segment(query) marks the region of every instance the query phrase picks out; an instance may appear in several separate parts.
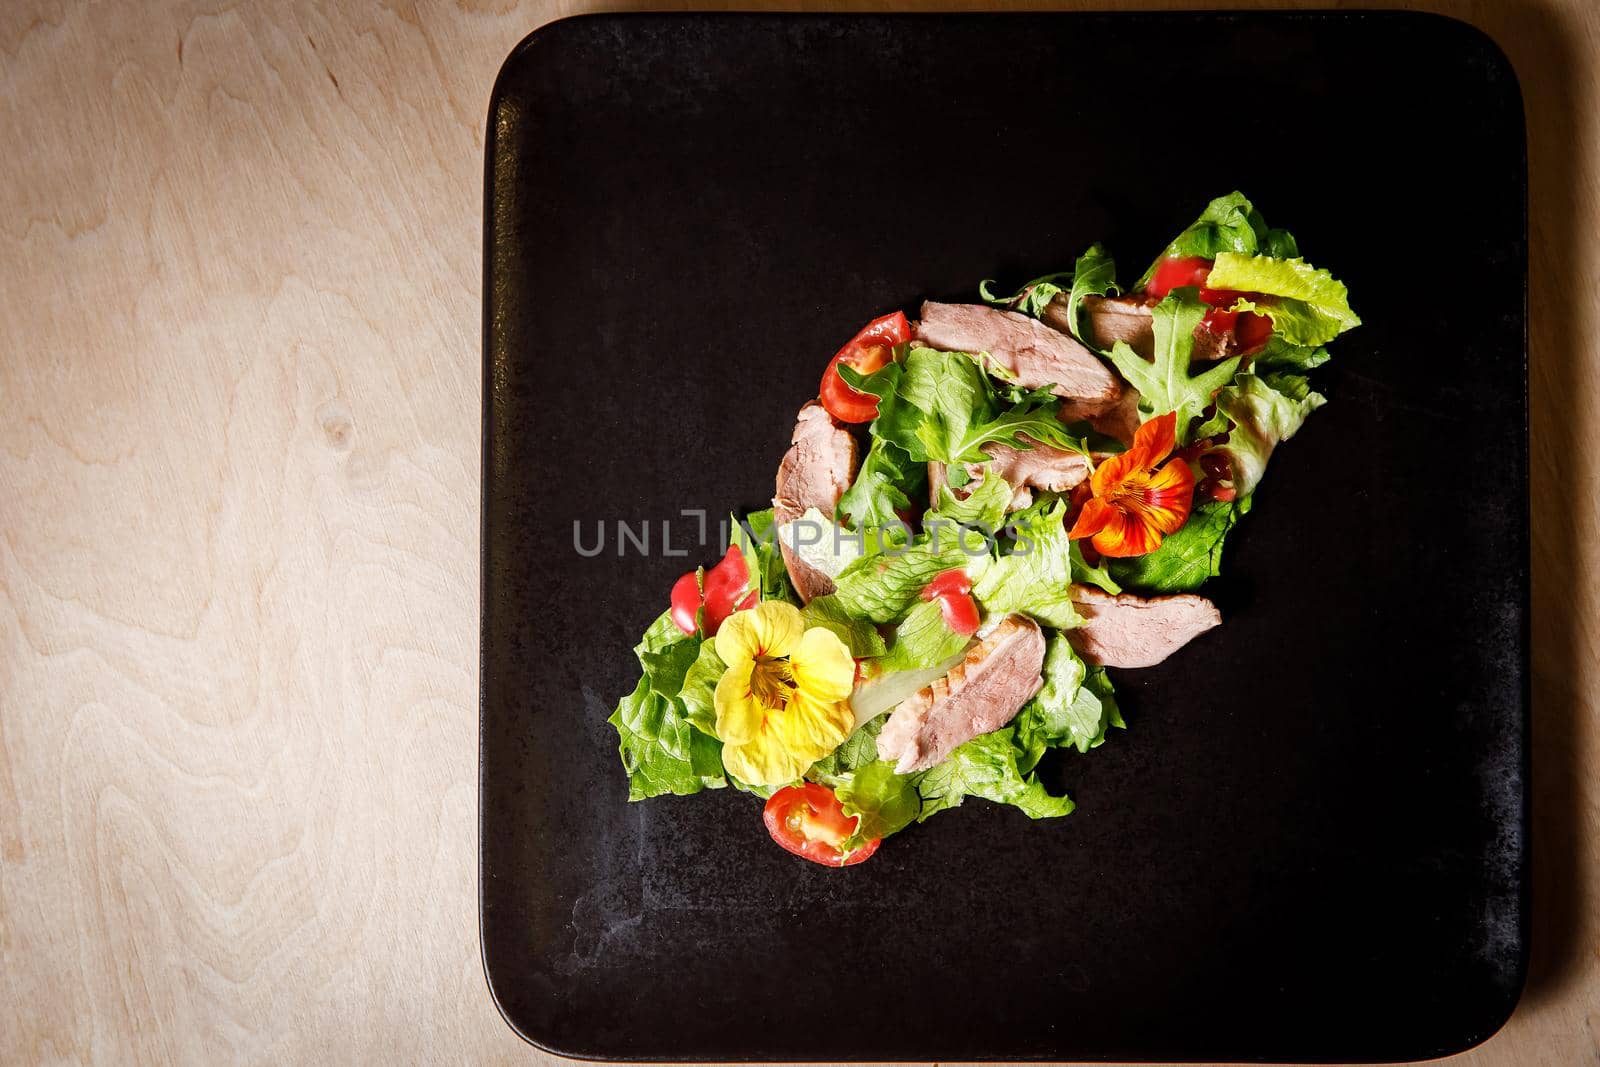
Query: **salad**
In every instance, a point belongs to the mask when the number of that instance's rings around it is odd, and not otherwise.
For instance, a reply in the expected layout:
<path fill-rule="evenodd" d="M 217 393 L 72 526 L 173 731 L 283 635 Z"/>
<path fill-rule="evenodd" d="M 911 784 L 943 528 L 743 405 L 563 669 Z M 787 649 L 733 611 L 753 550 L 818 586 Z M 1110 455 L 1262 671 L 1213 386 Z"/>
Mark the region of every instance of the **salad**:
<path fill-rule="evenodd" d="M 833 867 L 869 859 L 884 839 L 974 797 L 1016 807 L 1034 820 L 1068 815 L 1075 803 L 1046 789 L 1036 770 L 1051 749 L 1086 754 L 1124 724 L 1108 670 L 1153 666 L 1222 620 L 1198 589 L 1218 572 L 1226 535 L 1249 510 L 1271 455 L 1324 401 L 1307 374 L 1329 358 L 1324 345 L 1358 323 L 1342 283 L 1303 260 L 1289 232 L 1271 228 L 1240 192 L 1215 200 L 1124 289 L 1109 252 L 1096 243 L 1068 271 L 1039 278 L 1007 296 L 979 286 L 980 304 L 923 303 L 916 321 L 897 310 L 868 322 L 826 365 L 817 398 L 805 403 L 778 469 L 773 507 L 737 518 L 722 560 L 681 576 L 635 650 L 643 675 L 612 714 L 632 800 L 730 787 L 765 799 L 763 818 L 774 841 L 797 856 Z"/>

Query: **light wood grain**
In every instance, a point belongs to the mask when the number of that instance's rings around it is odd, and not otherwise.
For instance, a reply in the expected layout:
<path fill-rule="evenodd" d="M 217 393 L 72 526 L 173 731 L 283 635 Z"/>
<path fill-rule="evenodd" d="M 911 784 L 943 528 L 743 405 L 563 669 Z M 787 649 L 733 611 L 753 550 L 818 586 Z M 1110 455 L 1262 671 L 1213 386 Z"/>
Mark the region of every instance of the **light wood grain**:
<path fill-rule="evenodd" d="M 480 975 L 475 906 L 481 170 L 486 96 L 502 58 L 525 33 L 582 5 L 481 2 L 218 5 L 24 1 L 0 12 L 0 1061 L 23 1063 L 528 1062 L 541 1059 L 499 1020 Z M 1536 959 L 1528 993 L 1508 1027 L 1462 1064 L 1596 1062 L 1600 948 L 1596 589 L 1600 369 L 1596 74 L 1600 66 L 1600 7 L 1553 2 L 1439 6 L 1486 27 L 1510 54 L 1524 83 L 1532 153 L 1533 307 L 1532 359 L 1536 681 Z M 1467 287 L 1450 290 L 1465 315 L 1486 298 Z M 1419 287 L 1449 279 L 1445 266 L 1419 275 Z"/>

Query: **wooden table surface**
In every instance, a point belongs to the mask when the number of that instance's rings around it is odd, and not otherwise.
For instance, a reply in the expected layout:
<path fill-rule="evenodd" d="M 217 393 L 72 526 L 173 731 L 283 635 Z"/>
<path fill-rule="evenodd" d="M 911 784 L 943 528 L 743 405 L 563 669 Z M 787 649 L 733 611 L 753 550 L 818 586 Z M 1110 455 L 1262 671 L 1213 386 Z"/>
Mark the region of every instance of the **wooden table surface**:
<path fill-rule="evenodd" d="M 526 32 L 584 5 L 493 0 L 242 4 L 10 0 L 0 13 L 0 1063 L 528 1062 L 542 1059 L 498 1018 L 480 971 L 475 898 L 481 193 L 486 100 L 500 61 Z M 1600 373 L 1596 74 L 1600 67 L 1600 6 L 1584 0 L 1434 5 L 1484 26 L 1513 59 L 1525 93 L 1531 153 L 1535 736 L 1535 941 L 1529 988 L 1508 1026 L 1460 1063 L 1575 1064 L 1600 1059 L 1600 817 L 1596 584 Z M 1470 313 L 1490 295 L 1419 257 L 1418 290 Z"/>

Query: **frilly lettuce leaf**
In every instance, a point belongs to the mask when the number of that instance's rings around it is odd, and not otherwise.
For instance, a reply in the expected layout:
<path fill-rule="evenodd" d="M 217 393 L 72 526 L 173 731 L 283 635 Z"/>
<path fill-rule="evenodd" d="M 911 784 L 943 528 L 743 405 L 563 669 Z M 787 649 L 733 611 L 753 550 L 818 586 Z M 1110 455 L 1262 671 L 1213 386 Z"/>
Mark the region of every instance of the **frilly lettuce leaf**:
<path fill-rule="evenodd" d="M 846 816 L 857 816 L 859 820 L 856 829 L 843 847 L 848 850 L 874 838 L 883 838 L 899 831 L 914 822 L 921 811 L 922 803 L 915 776 L 897 774 L 891 761 L 874 761 L 858 768 L 835 787 L 835 794 Z"/>
<path fill-rule="evenodd" d="M 1243 255 L 1225 252 L 1217 256 L 1207 282 L 1208 288 L 1259 293 L 1270 299 L 1239 298 L 1231 309 L 1258 312 L 1272 317 L 1275 332 L 1288 343 L 1301 346 L 1321 346 L 1362 321 L 1349 307 L 1347 288 L 1324 269 L 1316 268 L 1300 259 L 1278 259 L 1262 255 Z"/>
<path fill-rule="evenodd" d="M 1073 580 L 1072 549 L 1065 525 L 1066 501 L 1058 499 L 1037 512 L 1030 509 L 1025 519 L 1017 525 L 1018 537 L 1010 553 L 993 560 L 974 573 L 973 595 L 988 614 L 1023 613 L 1048 626 L 1067 629 L 1083 623 L 1071 600 L 1070 587 Z"/>
<path fill-rule="evenodd" d="M 1212 449 L 1230 459 L 1235 491 L 1241 496 L 1249 496 L 1259 484 L 1269 457 L 1278 443 L 1293 437 L 1307 416 L 1325 403 L 1323 395 L 1310 390 L 1308 381 L 1300 375 L 1281 374 L 1265 378 L 1252 374 L 1243 374 L 1216 397 L 1217 410 L 1234 422 L 1227 443 Z"/>
<path fill-rule="evenodd" d="M 977 796 L 998 803 L 1016 806 L 1033 819 L 1064 816 L 1075 808 L 1068 796 L 1052 796 L 1035 775 L 1023 773 L 1019 765 L 1019 752 L 1013 742 L 1014 730 L 1009 726 L 972 739 L 957 747 L 944 762 L 922 773 L 916 784 L 923 803 L 917 821 L 923 821 L 940 811 L 959 806 L 967 796 Z"/>

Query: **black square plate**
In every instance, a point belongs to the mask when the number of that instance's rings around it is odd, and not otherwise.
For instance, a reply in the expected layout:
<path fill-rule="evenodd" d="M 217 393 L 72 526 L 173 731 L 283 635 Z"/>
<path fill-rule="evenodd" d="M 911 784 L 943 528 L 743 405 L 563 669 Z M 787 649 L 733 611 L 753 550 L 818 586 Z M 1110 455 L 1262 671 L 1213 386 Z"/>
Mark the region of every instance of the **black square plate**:
<path fill-rule="evenodd" d="M 652 1060 L 841 1059 L 1397 1060 L 1470 1047 L 1498 1028 L 1519 995 L 1526 959 L 1528 746 L 1525 147 L 1519 88 L 1504 56 L 1475 29 L 1434 16 L 1367 14 L 585 17 L 544 27 L 512 53 L 493 92 L 487 150 L 481 753 L 481 930 L 489 984 L 508 1021 L 532 1042 L 571 1056 Z M 1131 277 L 1213 197 L 1238 188 L 1347 283 L 1366 324 L 1339 341 L 1319 380 L 1332 402 L 1279 452 L 1212 588 L 1227 622 L 1158 668 L 1118 676 L 1130 729 L 1049 772 L 1080 804 L 1072 817 L 1042 823 L 978 800 L 894 838 L 867 864 L 840 872 L 798 862 L 768 842 L 753 798 L 730 790 L 630 805 L 607 714 L 638 677 L 630 649 L 681 572 L 716 555 L 681 511 L 764 507 L 797 407 L 814 392 L 824 360 L 869 316 L 1065 268 L 1093 240 L 1105 240 Z M 651 553 L 617 552 L 616 521 L 651 529 Z M 600 522 L 610 530 L 601 556 L 575 551 L 575 523 L 590 546 Z"/>

